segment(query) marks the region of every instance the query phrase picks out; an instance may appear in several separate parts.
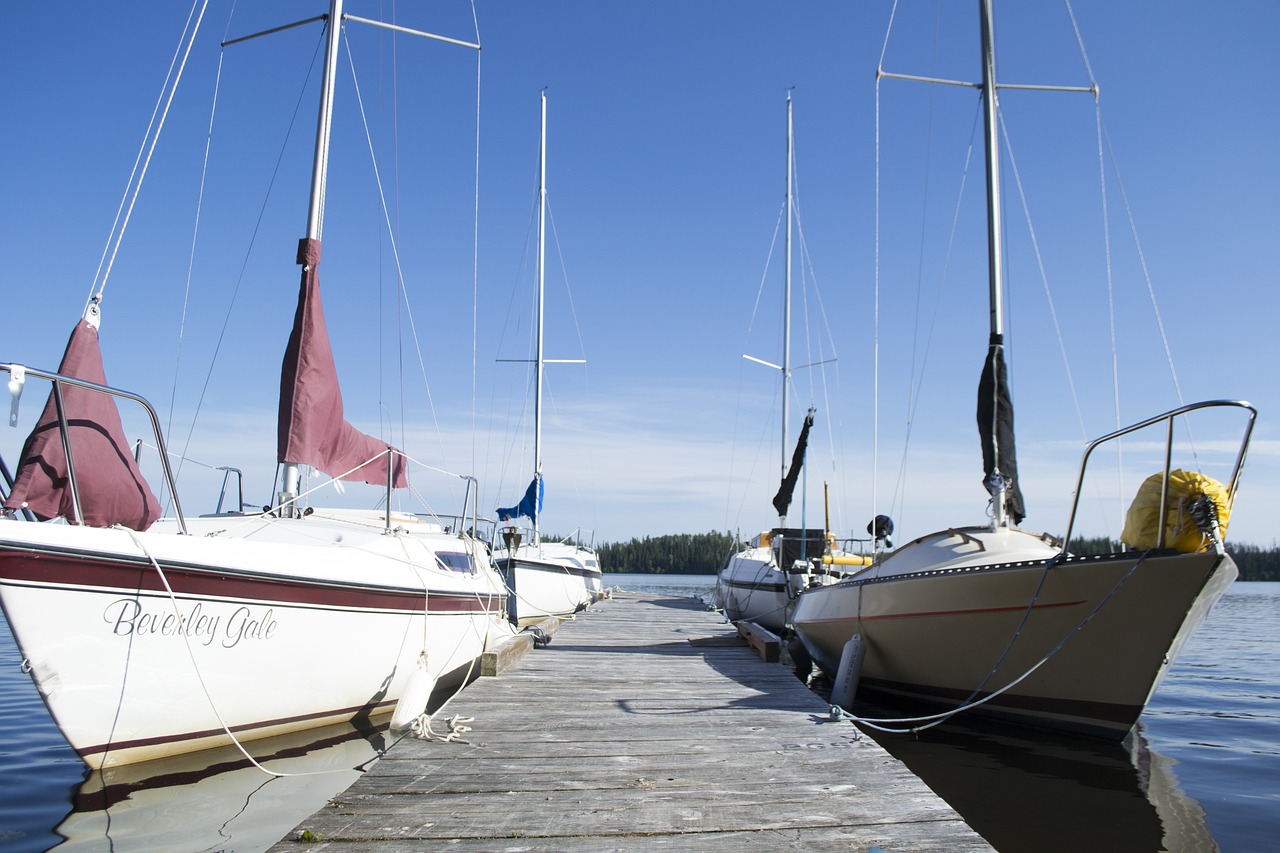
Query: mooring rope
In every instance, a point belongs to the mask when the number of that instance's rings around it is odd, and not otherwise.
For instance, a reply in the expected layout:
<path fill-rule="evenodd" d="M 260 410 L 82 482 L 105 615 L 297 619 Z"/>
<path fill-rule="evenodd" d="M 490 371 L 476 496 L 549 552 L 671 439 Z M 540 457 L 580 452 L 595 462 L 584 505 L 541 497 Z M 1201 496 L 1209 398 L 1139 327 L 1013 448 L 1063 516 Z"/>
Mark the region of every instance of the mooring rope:
<path fill-rule="evenodd" d="M 1146 550 L 1139 557 L 1107 594 L 1079 623 L 1042 658 L 1018 677 L 999 689 L 976 701 L 970 701 L 981 688 L 981 684 L 960 706 L 937 714 L 898 718 L 866 718 L 855 715 L 837 705 L 830 705 L 830 715 L 832 720 L 848 720 L 886 733 L 913 734 L 941 724 L 963 712 L 982 705 L 1013 688 L 1031 675 L 1051 659 L 1093 619 L 1152 552 Z M 993 667 L 987 678 L 998 669 L 1017 637 L 1016 633 L 1000 659 Z M 922 722 L 926 724 L 905 728 L 890 728 L 880 724 Z M 1057 557 L 1046 563 L 1045 574 L 1057 565 Z M 1018 628 L 1019 633 L 1026 620 L 1026 614 Z"/>
<path fill-rule="evenodd" d="M 349 772 L 346 768 L 342 769 L 288 773 L 271 770 L 262 765 L 250 754 L 225 721 L 208 687 L 186 632 L 180 632 L 197 680 L 214 715 L 225 733 L 239 751 L 254 767 L 271 776 L 277 777 L 326 775 Z M 168 595 L 176 616 L 181 620 L 183 618 L 175 595 L 165 573 L 154 556 L 141 539 L 136 531 L 122 526 L 116 527 L 126 532 L 155 569 Z"/>

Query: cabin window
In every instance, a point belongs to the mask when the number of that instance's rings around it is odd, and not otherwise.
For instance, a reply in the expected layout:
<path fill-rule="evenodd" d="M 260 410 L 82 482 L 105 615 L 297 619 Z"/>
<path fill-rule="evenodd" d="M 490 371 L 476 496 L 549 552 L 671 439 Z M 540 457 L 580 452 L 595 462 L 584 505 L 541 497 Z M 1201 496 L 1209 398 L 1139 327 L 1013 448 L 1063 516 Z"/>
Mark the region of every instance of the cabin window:
<path fill-rule="evenodd" d="M 471 573 L 474 569 L 469 554 L 462 552 L 437 552 L 437 557 L 443 568 L 450 570 Z"/>

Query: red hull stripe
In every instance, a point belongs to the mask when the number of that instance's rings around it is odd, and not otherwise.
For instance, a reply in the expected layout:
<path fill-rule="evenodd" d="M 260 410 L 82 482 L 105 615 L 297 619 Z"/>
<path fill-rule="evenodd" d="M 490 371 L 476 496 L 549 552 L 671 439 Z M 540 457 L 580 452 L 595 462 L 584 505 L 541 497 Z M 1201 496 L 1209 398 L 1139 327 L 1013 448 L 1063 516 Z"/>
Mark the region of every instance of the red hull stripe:
<path fill-rule="evenodd" d="M 372 715 L 391 710 L 395 706 L 395 701 L 385 701 L 374 705 L 330 710 L 272 720 L 268 720 L 231 727 L 233 733 L 284 725 L 304 730 L 309 722 L 326 718 L 350 718 L 362 711 Z M 180 734 L 148 738 L 143 738 L 89 746 L 79 752 L 83 757 L 144 747 L 151 747 L 168 743 L 180 743 L 210 737 L 226 737 L 226 731 L 220 727 L 201 731 L 184 732 Z"/>
<path fill-rule="evenodd" d="M 864 615 L 859 619 L 866 622 L 889 619 L 925 617 L 963 616 L 1007 612 L 1024 612 L 1027 608 L 1024 604 L 1016 606 L 949 610 L 939 611 L 925 611 L 896 613 L 870 616 Z M 1084 599 L 1073 601 L 1033 605 L 1032 610 L 1040 610 L 1067 607 L 1075 607 L 1087 603 Z M 812 624 L 817 624 L 846 621 L 845 617 L 828 619 L 818 619 L 808 620 Z"/>
<path fill-rule="evenodd" d="M 172 770 L 165 766 L 165 772 L 143 778 L 126 778 L 97 789 L 84 785 L 73 796 L 73 807 L 76 812 L 97 812 L 107 810 L 141 791 L 188 785 L 225 773 L 254 766 L 249 759 L 239 756 L 204 766 L 182 764 L 182 769 Z M 333 734 L 334 728 L 327 727 L 314 730 L 317 734 L 325 734 L 301 744 L 283 735 L 284 741 L 273 738 L 254 742 L 255 760 L 260 763 L 286 758 L 298 757 L 357 739 L 365 740 L 372 749 L 381 751 L 385 743 L 384 736 L 389 728 L 389 718 L 375 724 L 368 721 L 343 727 Z M 273 751 L 262 755 L 261 750 L 269 748 Z"/>
<path fill-rule="evenodd" d="M 234 571 L 219 567 L 161 564 L 175 595 L 182 597 L 205 597 L 268 602 L 285 606 L 315 606 L 394 611 L 423 611 L 425 600 L 429 600 L 431 612 L 483 612 L 501 609 L 506 594 L 473 595 L 464 593 L 392 587 L 362 586 Z M 0 581 L 31 584 L 113 589 L 132 593 L 147 592 L 166 594 L 160 577 L 148 561 L 129 561 L 111 556 L 31 551 L 0 550 Z"/>

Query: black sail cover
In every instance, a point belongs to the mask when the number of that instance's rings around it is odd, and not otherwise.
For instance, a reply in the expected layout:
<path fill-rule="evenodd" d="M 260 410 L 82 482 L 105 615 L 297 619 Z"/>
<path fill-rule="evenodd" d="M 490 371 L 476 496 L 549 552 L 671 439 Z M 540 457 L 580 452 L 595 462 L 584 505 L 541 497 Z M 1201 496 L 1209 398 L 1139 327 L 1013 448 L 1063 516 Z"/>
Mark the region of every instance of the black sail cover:
<path fill-rule="evenodd" d="M 791 502 L 794 489 L 800 472 L 803 466 L 809 432 L 814 420 L 814 412 L 811 408 L 806 417 L 793 454 L 791 464 L 782 481 L 779 489 L 772 502 L 775 509 L 780 517 L 785 517 Z"/>
<path fill-rule="evenodd" d="M 1018 482 L 1012 401 L 1009 389 L 1001 335 L 991 334 L 988 352 L 980 380 L 977 404 L 977 420 L 982 446 L 984 469 L 984 483 L 989 483 L 993 470 L 998 470 L 1006 482 L 1005 511 L 1015 525 L 1021 522 L 1025 516 L 1025 509 Z"/>

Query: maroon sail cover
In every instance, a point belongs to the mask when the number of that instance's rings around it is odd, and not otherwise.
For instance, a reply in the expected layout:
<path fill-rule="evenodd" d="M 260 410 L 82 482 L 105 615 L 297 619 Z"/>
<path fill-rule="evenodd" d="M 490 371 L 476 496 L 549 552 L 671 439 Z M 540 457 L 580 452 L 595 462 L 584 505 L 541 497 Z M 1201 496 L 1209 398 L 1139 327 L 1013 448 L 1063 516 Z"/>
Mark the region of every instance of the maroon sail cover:
<path fill-rule="evenodd" d="M 344 420 L 342 400 L 319 292 L 318 267 L 321 246 L 318 240 L 304 238 L 299 244 L 298 261 L 303 267 L 297 312 L 282 366 L 279 416 L 278 461 L 310 465 L 333 477 L 379 485 L 387 485 L 386 443 L 359 431 Z M 399 489 L 407 486 L 403 455 L 397 451 L 394 455 L 393 486 Z"/>
<path fill-rule="evenodd" d="M 84 525 L 101 527 L 119 524 L 141 531 L 146 529 L 161 515 L 159 505 L 128 450 L 121 419 L 113 397 L 100 392 L 64 385 L 62 393 Z M 24 445 L 12 492 L 5 503 L 5 509 L 29 510 L 42 521 L 61 516 L 77 524 L 54 397 L 51 393 L 40 419 Z M 58 373 L 105 386 L 106 382 L 96 328 L 83 318 L 71 333 Z"/>

